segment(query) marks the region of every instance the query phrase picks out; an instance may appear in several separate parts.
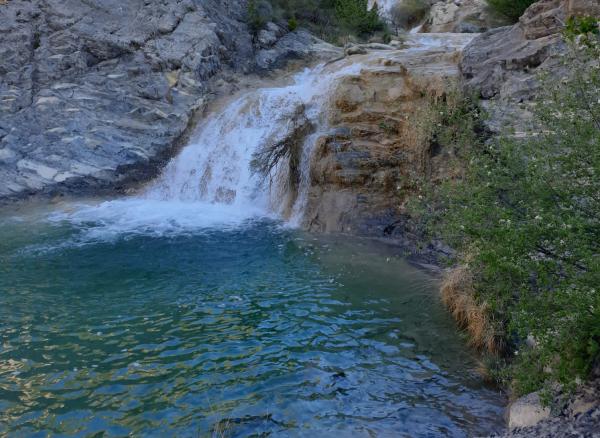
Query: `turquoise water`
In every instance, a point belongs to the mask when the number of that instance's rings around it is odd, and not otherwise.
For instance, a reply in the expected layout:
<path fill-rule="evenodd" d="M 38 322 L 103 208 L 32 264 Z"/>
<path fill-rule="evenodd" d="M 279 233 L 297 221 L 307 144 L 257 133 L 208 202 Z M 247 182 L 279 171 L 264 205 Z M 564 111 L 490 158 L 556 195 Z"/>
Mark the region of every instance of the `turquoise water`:
<path fill-rule="evenodd" d="M 310 235 L 283 227 L 276 221 L 265 219 L 215 223 L 200 221 L 197 226 L 140 213 L 135 220 L 117 220 L 91 210 L 74 218 L 68 212 L 79 207 L 60 207 L 61 214 L 39 210 L 6 212 L 0 220 L 0 436 L 222 436 L 331 437 L 466 436 L 487 434 L 501 429 L 503 397 L 484 385 L 474 371 L 475 359 L 436 298 L 436 281 L 381 246 L 363 240 Z"/>

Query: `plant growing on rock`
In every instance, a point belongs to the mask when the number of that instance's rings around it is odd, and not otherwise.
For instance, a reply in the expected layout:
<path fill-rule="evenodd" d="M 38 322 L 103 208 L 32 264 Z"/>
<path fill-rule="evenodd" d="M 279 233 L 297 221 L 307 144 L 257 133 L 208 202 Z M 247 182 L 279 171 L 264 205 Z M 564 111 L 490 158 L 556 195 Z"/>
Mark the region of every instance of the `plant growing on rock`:
<path fill-rule="evenodd" d="M 510 19 L 514 22 L 516 22 L 530 5 L 538 0 L 487 0 L 488 3 L 492 10 Z"/>
<path fill-rule="evenodd" d="M 570 74 L 559 81 L 545 81 L 535 106 L 535 121 L 528 135 L 521 139 L 508 134 L 492 141 L 470 133 L 481 114 L 468 109 L 464 102 L 454 107 L 442 102 L 435 105 L 429 131 L 430 139 L 457 150 L 457 156 L 467 165 L 463 178 L 447 183 L 441 188 L 430 188 L 425 202 L 420 205 L 422 216 L 431 228 L 459 251 L 458 262 L 469 271 L 469 302 L 471 308 L 484 309 L 493 322 L 490 327 L 501 332 L 511 360 L 501 374 L 517 395 L 544 388 L 555 388 L 557 382 L 565 390 L 571 389 L 587 376 L 600 358 L 600 40 L 592 25 L 571 26 L 571 53 L 565 60 Z"/>
<path fill-rule="evenodd" d="M 252 29 L 257 31 L 264 27 L 269 20 L 280 20 L 287 21 L 288 28 L 293 31 L 299 26 L 304 26 L 321 38 L 333 42 L 337 42 L 341 36 L 349 36 L 364 37 L 379 31 L 385 31 L 385 26 L 379 17 L 377 8 L 368 11 L 367 0 L 250 0 L 248 4 L 248 20 Z"/>
<path fill-rule="evenodd" d="M 259 175 L 271 184 L 277 176 L 277 171 L 280 165 L 288 165 L 288 180 L 286 183 L 288 189 L 295 190 L 298 184 L 300 176 L 300 162 L 302 151 L 303 142 L 306 136 L 311 131 L 312 126 L 306 117 L 304 106 L 300 106 L 290 118 L 289 122 L 290 126 L 289 130 L 283 138 L 275 139 L 265 145 L 253 155 L 250 165 L 253 172 Z"/>
<path fill-rule="evenodd" d="M 271 4 L 266 0 L 249 0 L 247 6 L 248 23 L 252 31 L 256 33 L 263 28 L 267 23 L 269 21 L 273 19 L 273 12 Z"/>

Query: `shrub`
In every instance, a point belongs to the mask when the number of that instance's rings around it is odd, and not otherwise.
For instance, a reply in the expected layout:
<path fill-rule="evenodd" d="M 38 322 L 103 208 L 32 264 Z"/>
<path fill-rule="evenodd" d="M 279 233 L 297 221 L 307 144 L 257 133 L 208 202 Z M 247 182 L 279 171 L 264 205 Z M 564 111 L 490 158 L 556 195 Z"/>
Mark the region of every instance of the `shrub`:
<path fill-rule="evenodd" d="M 375 4 L 371 10 L 368 10 L 367 4 L 367 0 L 337 0 L 335 5 L 336 15 L 344 29 L 350 33 L 356 33 L 360 35 L 369 34 L 384 28 L 383 24 L 379 17 L 377 4 Z"/>
<path fill-rule="evenodd" d="M 333 42 L 337 42 L 341 36 L 353 35 L 359 37 L 366 37 L 377 31 L 382 31 L 386 28 L 380 19 L 376 8 L 370 11 L 367 8 L 367 0 L 248 0 L 248 22 L 253 31 L 257 32 L 270 20 L 287 20 L 289 30 L 294 30 L 300 25 L 305 27 L 321 38 Z"/>
<path fill-rule="evenodd" d="M 500 14 L 505 16 L 515 22 L 517 21 L 527 8 L 537 0 L 487 0 L 490 7 L 496 12 Z"/>
<path fill-rule="evenodd" d="M 267 22 L 273 19 L 273 10 L 271 4 L 266 0 L 249 0 L 247 6 L 248 23 L 252 31 L 255 33 L 264 28 Z"/>
<path fill-rule="evenodd" d="M 580 27 L 583 37 L 573 38 L 571 53 L 565 60 L 570 76 L 560 81 L 545 81 L 535 106 L 535 121 L 528 136 L 520 139 L 508 134 L 488 141 L 477 128 L 482 114 L 466 99 L 453 103 L 447 100 L 434 103 L 428 138 L 456 151 L 456 157 L 465 163 L 466 169 L 463 177 L 440 188 L 429 187 L 419 211 L 431 230 L 457 249 L 460 255 L 456 261 L 468 268 L 468 294 L 461 296 L 455 286 L 447 290 L 444 299 L 460 299 L 467 305 L 453 309 L 465 321 L 466 309 L 484 309 L 502 332 L 512 357 L 503 374 L 506 383 L 510 383 L 517 395 L 552 386 L 557 382 L 565 389 L 572 389 L 578 380 L 586 377 L 600 357 L 600 38 L 588 24 Z"/>
<path fill-rule="evenodd" d="M 293 32 L 294 31 L 297 29 L 298 25 L 298 23 L 295 17 L 291 17 L 288 21 L 288 29 Z"/>

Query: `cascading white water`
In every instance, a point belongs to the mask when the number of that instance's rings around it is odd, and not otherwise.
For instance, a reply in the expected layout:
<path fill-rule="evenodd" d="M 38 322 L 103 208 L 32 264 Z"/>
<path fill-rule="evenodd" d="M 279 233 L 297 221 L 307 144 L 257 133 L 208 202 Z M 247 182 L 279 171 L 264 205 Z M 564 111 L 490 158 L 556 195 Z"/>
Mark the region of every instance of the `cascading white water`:
<path fill-rule="evenodd" d="M 278 168 L 271 184 L 267 184 L 261 176 L 252 171 L 251 164 L 254 154 L 266 146 L 283 139 L 290 134 L 294 128 L 292 120 L 300 110 L 306 120 L 311 123 L 318 133 L 326 127 L 324 108 L 333 81 L 341 75 L 346 75 L 358 71 L 359 66 L 355 65 L 333 72 L 325 72 L 324 65 L 298 73 L 290 85 L 249 91 L 228 104 L 220 111 L 210 116 L 200 126 L 193 142 L 168 164 L 162 175 L 151 185 L 143 196 L 150 200 L 193 202 L 230 205 L 241 211 L 255 212 L 260 209 L 265 213 L 280 213 L 280 204 L 285 191 L 286 163 Z M 312 134 L 306 140 L 300 167 L 299 203 L 303 202 L 303 193 L 307 190 L 308 176 L 308 159 L 311 147 L 317 136 Z"/>
<path fill-rule="evenodd" d="M 58 221 L 67 220 L 76 225 L 99 224 L 96 228 L 87 228 L 88 238 L 113 238 L 125 233 L 161 234 L 240 224 L 250 218 L 270 216 L 281 217 L 286 203 L 286 179 L 289 163 L 279 163 L 270 182 L 252 171 L 251 164 L 254 154 L 266 146 L 285 138 L 293 132 L 293 116 L 301 110 L 303 119 L 314 128 L 305 140 L 300 160 L 299 186 L 295 194 L 295 203 L 286 216 L 292 226 L 300 221 L 308 191 L 310 153 L 317 138 L 327 127 L 325 108 L 335 80 L 342 76 L 360 72 L 361 64 L 352 64 L 336 70 L 320 65 L 296 74 L 290 85 L 249 90 L 206 118 L 198 127 L 191 143 L 169 162 L 160 177 L 138 195 L 93 205 L 82 205 L 51 217 Z"/>
<path fill-rule="evenodd" d="M 394 58 L 395 51 L 375 51 L 364 57 L 355 57 L 305 70 L 295 75 L 288 85 L 249 90 L 211 113 L 199 126 L 190 144 L 166 166 L 162 174 L 141 193 L 134 196 L 93 204 L 66 204 L 62 210 L 51 215 L 50 220 L 67 221 L 86 230 L 82 240 L 116 238 L 124 234 L 151 234 L 180 233 L 213 228 L 236 227 L 252 218 L 270 216 L 286 219 L 290 225 L 301 225 L 310 187 L 310 162 L 317 139 L 328 132 L 327 113 L 336 84 L 342 77 L 358 75 L 364 67 L 374 71 L 385 66 L 385 59 Z M 253 173 L 251 167 L 252 158 L 265 147 L 294 136 L 294 119 L 300 112 L 302 123 L 311 126 L 311 131 L 302 133 L 304 138 L 292 190 L 288 186 L 290 165 L 285 160 L 275 167 L 271 179 L 265 182 L 263 176 Z M 421 53 L 455 50 L 466 45 L 475 34 L 417 34 L 407 36 L 403 42 L 402 55 L 419 57 Z"/>

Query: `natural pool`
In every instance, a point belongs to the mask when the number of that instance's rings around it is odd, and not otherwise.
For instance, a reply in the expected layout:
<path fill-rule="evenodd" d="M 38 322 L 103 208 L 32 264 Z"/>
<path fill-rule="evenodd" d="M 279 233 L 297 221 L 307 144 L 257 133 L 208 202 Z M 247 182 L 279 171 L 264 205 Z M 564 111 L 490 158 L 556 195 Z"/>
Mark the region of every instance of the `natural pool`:
<path fill-rule="evenodd" d="M 59 205 L 48 211 L 37 208 L 8 211 L 0 218 L 0 436 L 225 436 L 396 437 L 485 435 L 502 429 L 503 396 L 485 386 L 475 372 L 475 359 L 436 297 L 436 281 L 426 273 L 416 269 L 379 244 L 354 238 L 317 236 L 290 229 L 271 219 L 236 220 L 222 211 L 218 220 L 195 220 L 203 214 L 166 203 L 157 212 L 157 205 L 115 202 L 92 207 Z"/>

